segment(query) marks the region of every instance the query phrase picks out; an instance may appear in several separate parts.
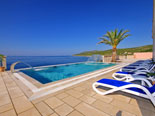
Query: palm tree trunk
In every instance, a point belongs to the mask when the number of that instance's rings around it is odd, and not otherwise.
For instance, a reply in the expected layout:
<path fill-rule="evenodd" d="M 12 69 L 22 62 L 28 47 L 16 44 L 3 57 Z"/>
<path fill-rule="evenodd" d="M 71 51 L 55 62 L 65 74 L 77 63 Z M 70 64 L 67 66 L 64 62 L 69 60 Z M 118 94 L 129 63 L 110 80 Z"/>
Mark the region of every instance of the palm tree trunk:
<path fill-rule="evenodd" d="M 116 62 L 116 58 L 117 54 L 116 53 L 117 49 L 118 48 L 114 47 L 112 49 L 112 62 Z"/>

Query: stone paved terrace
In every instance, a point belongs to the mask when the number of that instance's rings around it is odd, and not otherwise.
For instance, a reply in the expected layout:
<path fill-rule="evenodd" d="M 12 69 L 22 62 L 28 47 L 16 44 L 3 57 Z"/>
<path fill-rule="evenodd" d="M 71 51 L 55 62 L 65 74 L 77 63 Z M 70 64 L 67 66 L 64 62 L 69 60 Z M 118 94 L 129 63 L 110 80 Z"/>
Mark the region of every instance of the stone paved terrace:
<path fill-rule="evenodd" d="M 23 92 L 22 84 L 20 81 L 21 85 L 17 83 L 14 79 L 15 78 L 9 71 L 7 72 L 0 73 L 0 116 L 155 116 L 155 109 L 149 100 L 148 100 L 141 98 L 125 93 L 119 92 L 104 96 L 99 95 L 94 92 L 92 88 L 92 83 L 102 78 L 111 78 L 112 73 L 116 71 L 116 70 L 112 72 L 99 77 L 94 78 L 83 82 L 73 86 L 57 92 L 32 101 L 29 101 L 27 96 L 28 95 Z"/>

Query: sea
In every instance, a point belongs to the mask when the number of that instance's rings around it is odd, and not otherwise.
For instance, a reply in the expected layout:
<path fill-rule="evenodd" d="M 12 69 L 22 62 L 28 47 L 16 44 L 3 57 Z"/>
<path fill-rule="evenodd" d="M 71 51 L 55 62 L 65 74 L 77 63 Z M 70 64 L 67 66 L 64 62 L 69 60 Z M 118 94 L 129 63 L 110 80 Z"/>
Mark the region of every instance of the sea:
<path fill-rule="evenodd" d="M 18 61 L 23 62 L 18 64 L 14 67 L 16 68 L 14 69 L 27 68 L 31 66 L 33 67 L 42 66 L 53 65 L 62 64 L 71 63 L 82 62 L 86 62 L 88 59 L 88 57 L 76 56 L 7 56 L 7 70 L 9 70 L 11 65 L 12 64 Z"/>

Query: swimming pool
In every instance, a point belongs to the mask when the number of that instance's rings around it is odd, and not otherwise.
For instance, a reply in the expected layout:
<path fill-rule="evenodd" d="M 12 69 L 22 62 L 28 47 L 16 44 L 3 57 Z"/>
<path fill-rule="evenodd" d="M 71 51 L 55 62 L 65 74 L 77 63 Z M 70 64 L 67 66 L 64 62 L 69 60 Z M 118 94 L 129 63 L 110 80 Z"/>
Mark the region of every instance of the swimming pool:
<path fill-rule="evenodd" d="M 108 63 L 76 63 L 74 64 L 69 64 L 57 66 L 43 67 L 33 69 L 19 70 L 22 72 L 36 80 L 43 84 L 50 83 L 48 82 L 53 82 L 64 79 L 73 77 L 83 74 L 87 73 L 101 69 L 113 66 L 116 64 Z"/>

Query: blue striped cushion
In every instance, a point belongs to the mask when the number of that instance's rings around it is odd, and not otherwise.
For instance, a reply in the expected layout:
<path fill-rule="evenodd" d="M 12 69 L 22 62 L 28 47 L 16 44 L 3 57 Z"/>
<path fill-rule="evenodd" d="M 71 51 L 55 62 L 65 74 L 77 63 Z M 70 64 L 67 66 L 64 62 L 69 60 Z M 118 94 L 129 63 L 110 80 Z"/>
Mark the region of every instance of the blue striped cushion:
<path fill-rule="evenodd" d="M 126 74 L 135 74 L 132 72 L 126 72 L 118 71 L 115 73 Z"/>
<path fill-rule="evenodd" d="M 136 67 L 123 67 L 123 69 L 136 69 Z"/>

